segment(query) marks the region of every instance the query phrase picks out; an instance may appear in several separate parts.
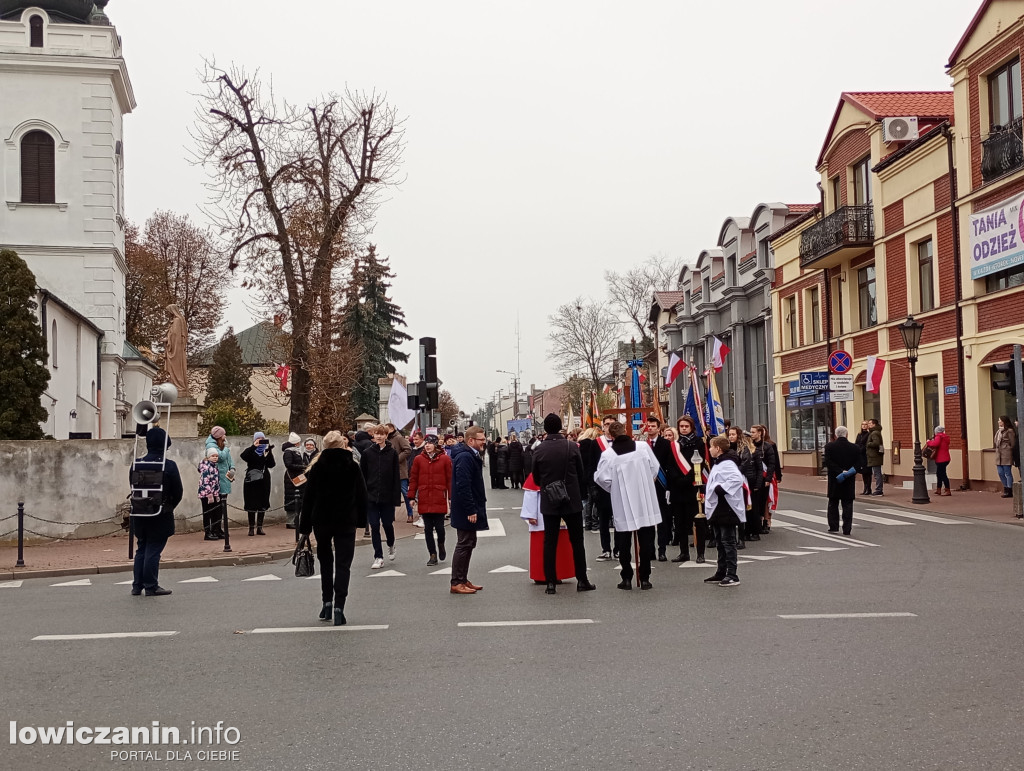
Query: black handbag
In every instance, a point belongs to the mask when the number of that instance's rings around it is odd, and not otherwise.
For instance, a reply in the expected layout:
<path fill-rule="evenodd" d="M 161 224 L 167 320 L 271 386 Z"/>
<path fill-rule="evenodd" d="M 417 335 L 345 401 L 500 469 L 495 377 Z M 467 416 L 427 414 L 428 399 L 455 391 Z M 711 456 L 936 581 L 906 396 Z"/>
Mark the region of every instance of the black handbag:
<path fill-rule="evenodd" d="M 569 459 L 568 440 L 566 440 L 566 464 L 563 476 L 563 480 L 558 480 L 545 484 L 542 494 L 547 502 L 554 507 L 559 507 L 570 502 L 570 500 L 565 481 L 567 474 Z"/>
<path fill-rule="evenodd" d="M 295 567 L 295 573 L 296 577 L 305 578 L 315 575 L 314 556 L 310 545 L 309 536 L 305 535 L 300 540 L 295 549 L 292 559 L 292 563 Z"/>
<path fill-rule="evenodd" d="M 245 476 L 245 482 L 253 483 L 262 481 L 265 473 L 264 469 L 254 467 L 247 469 Z"/>

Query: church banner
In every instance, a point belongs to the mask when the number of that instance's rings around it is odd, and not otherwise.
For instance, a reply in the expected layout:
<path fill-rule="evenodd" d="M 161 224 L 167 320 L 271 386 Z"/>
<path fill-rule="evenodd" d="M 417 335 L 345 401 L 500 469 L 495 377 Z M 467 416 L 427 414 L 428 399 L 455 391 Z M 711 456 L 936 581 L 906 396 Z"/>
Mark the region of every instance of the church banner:
<path fill-rule="evenodd" d="M 1024 196 L 1018 195 L 989 209 L 970 215 L 969 241 L 971 258 L 971 278 L 976 279 L 1024 264 L 1024 242 L 1020 233 L 1024 226 L 1024 205 Z"/>

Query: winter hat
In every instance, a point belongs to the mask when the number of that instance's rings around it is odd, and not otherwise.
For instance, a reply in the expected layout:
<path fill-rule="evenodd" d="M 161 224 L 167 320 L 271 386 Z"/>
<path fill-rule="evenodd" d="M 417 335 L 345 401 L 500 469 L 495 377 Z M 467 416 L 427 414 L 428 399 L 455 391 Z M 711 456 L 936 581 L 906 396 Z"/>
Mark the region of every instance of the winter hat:
<path fill-rule="evenodd" d="M 539 492 L 540 488 L 534 480 L 532 473 L 526 478 L 523 484 L 523 489 L 530 491 Z"/>
<path fill-rule="evenodd" d="M 301 445 L 301 438 L 296 432 L 290 432 L 288 438 L 289 443 L 296 445 Z"/>
<path fill-rule="evenodd" d="M 216 456 L 219 461 L 219 451 L 216 447 L 208 448 L 205 457 L 208 461 L 212 456 Z"/>
<path fill-rule="evenodd" d="M 214 426 L 210 433 L 210 436 L 215 439 L 219 439 L 225 437 L 226 433 L 225 429 L 219 426 Z"/>
<path fill-rule="evenodd" d="M 436 435 L 430 434 L 425 437 L 424 442 L 426 444 L 432 444 L 436 446 L 438 443 L 438 439 Z"/>
<path fill-rule="evenodd" d="M 161 428 L 150 428 L 146 436 L 146 444 L 148 452 L 163 454 L 165 446 L 165 440 L 167 448 L 172 444 L 167 437 L 166 432 Z"/>
<path fill-rule="evenodd" d="M 547 434 L 556 434 L 561 431 L 563 425 L 559 416 L 553 413 L 549 413 L 544 419 L 543 423 L 544 429 Z"/>
<path fill-rule="evenodd" d="M 260 444 L 256 446 L 256 451 L 258 455 L 262 456 L 266 453 L 267 449 L 267 445 Z M 256 431 L 253 436 L 253 441 L 256 442 L 259 440 L 262 440 L 266 438 L 264 433 L 260 431 Z"/>
<path fill-rule="evenodd" d="M 342 447 L 342 434 L 338 431 L 334 430 L 327 433 L 323 441 L 323 446 L 325 450 L 328 449 L 338 448 Z"/>

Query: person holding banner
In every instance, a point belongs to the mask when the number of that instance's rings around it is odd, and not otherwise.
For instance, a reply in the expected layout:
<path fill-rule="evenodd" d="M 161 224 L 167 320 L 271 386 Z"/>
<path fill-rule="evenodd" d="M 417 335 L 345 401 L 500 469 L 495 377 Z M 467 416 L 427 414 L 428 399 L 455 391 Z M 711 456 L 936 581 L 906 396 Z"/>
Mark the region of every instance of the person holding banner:
<path fill-rule="evenodd" d="M 705 563 L 705 551 L 708 535 L 708 525 L 706 517 L 701 514 L 697 497 L 700 486 L 704 484 L 708 472 L 707 453 L 704 441 L 698 434 L 698 428 L 693 418 L 685 414 L 677 420 L 678 437 L 677 442 L 680 456 L 692 465 L 695 452 L 701 460 L 701 478 L 697 480 L 693 468 L 683 476 L 678 486 L 672 489 L 671 494 L 673 504 L 678 499 L 676 530 L 679 539 L 680 555 L 672 560 L 678 562 L 684 562 L 689 559 L 688 542 L 689 534 L 693 532 L 697 563 Z"/>

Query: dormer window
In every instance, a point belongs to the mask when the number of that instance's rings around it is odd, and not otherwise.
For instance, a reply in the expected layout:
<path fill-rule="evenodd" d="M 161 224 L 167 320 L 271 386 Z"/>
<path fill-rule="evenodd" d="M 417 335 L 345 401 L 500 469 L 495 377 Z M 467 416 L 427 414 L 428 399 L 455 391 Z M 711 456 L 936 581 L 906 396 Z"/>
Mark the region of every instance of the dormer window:
<path fill-rule="evenodd" d="M 40 48 L 44 47 L 44 39 L 43 20 L 41 16 L 35 15 L 29 19 L 30 37 L 30 47 L 36 47 Z"/>

